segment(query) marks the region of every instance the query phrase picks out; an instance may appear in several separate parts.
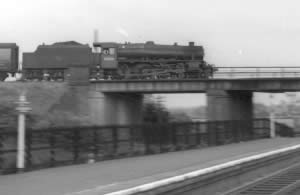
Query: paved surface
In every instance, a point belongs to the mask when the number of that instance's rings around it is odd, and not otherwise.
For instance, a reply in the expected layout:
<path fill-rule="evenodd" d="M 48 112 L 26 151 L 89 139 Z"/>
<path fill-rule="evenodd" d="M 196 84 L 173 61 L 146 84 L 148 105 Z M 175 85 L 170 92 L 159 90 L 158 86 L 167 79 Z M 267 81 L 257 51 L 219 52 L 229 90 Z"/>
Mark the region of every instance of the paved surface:
<path fill-rule="evenodd" d="M 72 166 L 52 168 L 20 174 L 0 176 L 0 194 L 7 195 L 64 195 L 68 194 L 77 195 L 99 195 L 118 190 L 146 183 L 173 176 L 208 167 L 229 161 L 264 152 L 289 146 L 300 143 L 300 137 L 296 138 L 280 138 L 259 140 L 208 148 L 161 154 L 123 159 L 104 161 L 93 164 L 76 165 Z"/>

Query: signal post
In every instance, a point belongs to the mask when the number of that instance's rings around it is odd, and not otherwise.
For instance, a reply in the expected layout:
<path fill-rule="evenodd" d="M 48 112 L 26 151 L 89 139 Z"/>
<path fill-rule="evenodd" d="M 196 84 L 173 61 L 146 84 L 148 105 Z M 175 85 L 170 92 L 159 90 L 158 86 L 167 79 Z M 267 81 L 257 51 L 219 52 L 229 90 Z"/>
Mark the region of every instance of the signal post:
<path fill-rule="evenodd" d="M 25 139 L 26 131 L 26 113 L 27 113 L 32 109 L 29 107 L 29 103 L 26 99 L 26 97 L 23 93 L 21 96 L 20 94 L 19 101 L 15 103 L 19 104 L 18 105 L 16 109 L 18 112 L 18 131 L 17 150 L 17 165 L 16 165 L 18 172 L 22 172 L 25 168 L 25 149 L 26 151 L 25 145 L 26 137 Z"/>

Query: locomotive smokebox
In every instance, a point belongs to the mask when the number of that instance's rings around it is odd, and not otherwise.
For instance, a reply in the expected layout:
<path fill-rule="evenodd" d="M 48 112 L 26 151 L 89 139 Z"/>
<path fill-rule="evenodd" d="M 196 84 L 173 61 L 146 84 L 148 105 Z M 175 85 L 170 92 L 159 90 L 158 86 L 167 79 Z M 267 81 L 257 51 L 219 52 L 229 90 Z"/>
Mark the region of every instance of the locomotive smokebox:
<path fill-rule="evenodd" d="M 189 46 L 195 46 L 195 43 L 193 42 L 189 42 Z"/>

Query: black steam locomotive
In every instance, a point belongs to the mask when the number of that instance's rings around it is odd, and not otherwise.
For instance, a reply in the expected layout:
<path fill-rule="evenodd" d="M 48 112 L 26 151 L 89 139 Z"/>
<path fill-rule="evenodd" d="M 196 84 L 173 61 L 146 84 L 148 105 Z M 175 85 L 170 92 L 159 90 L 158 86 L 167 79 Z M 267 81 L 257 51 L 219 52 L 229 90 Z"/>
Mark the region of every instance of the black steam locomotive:
<path fill-rule="evenodd" d="M 27 80 L 63 80 L 70 66 L 82 65 L 90 67 L 90 80 L 117 79 L 197 79 L 209 79 L 217 69 L 212 65 L 208 64 L 204 61 L 204 50 L 202 46 L 196 46 L 191 41 L 188 46 L 179 46 L 178 44 L 170 45 L 160 45 L 150 41 L 145 43 L 130 43 L 120 44 L 112 42 L 98 42 L 94 43 L 95 52 L 86 44 L 82 44 L 73 41 L 56 43 L 50 45 L 40 45 L 34 53 L 23 53 L 23 69 L 24 75 Z"/>
<path fill-rule="evenodd" d="M 180 46 L 176 43 L 173 45 L 158 45 L 151 41 L 144 43 L 136 43 L 132 44 L 130 43 L 120 44 L 108 42 L 100 43 L 94 43 L 94 48 L 100 48 L 101 52 L 98 54 L 100 61 L 100 65 L 92 69 L 92 73 L 91 75 L 92 79 L 99 79 L 103 78 L 108 79 L 172 79 L 170 78 L 182 79 L 186 78 L 193 79 L 207 79 L 213 76 L 213 74 L 216 70 L 215 66 L 207 64 L 203 59 L 204 57 L 204 50 L 202 46 L 195 46 L 193 42 L 190 42 L 188 46 Z"/>

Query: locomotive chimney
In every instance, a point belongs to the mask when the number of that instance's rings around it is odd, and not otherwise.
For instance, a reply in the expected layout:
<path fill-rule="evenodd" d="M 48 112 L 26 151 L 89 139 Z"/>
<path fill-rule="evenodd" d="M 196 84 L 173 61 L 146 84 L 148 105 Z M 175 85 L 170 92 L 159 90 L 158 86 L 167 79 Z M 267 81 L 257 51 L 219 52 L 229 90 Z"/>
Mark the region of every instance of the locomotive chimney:
<path fill-rule="evenodd" d="M 194 42 L 189 42 L 189 46 L 195 46 Z"/>
<path fill-rule="evenodd" d="M 98 29 L 95 29 L 94 32 L 94 43 L 98 42 Z M 99 48 L 98 47 L 94 47 L 94 50 L 97 54 L 99 52 Z"/>

